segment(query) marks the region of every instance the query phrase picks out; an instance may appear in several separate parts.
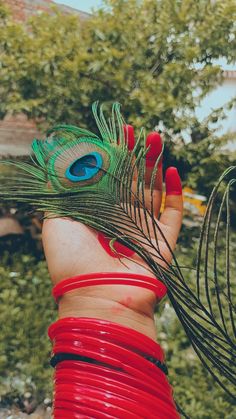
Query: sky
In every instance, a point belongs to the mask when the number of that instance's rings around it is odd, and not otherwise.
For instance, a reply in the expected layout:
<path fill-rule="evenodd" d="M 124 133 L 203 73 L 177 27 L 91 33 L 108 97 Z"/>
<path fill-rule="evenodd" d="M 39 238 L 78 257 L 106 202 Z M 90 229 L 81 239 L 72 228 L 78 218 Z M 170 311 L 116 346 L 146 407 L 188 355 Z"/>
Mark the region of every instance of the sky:
<path fill-rule="evenodd" d="M 96 8 L 101 4 L 101 0 L 54 0 L 55 3 L 62 4 L 69 6 L 82 11 L 89 12 L 90 12 L 92 7 Z"/>

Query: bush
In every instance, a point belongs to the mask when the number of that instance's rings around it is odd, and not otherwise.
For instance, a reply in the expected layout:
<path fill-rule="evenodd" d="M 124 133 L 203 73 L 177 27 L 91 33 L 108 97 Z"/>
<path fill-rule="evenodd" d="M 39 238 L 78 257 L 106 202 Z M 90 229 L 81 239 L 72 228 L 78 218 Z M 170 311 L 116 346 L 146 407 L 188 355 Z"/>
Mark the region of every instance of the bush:
<path fill-rule="evenodd" d="M 47 328 L 54 320 L 56 316 L 55 306 L 51 294 L 51 286 L 45 261 L 37 260 L 34 255 L 19 252 L 11 256 L 7 253 L 3 254 L 0 270 L 1 279 L 0 294 L 0 321 L 2 326 L 1 331 L 0 354 L 0 397 L 3 404 L 16 402 L 20 405 L 26 391 L 32 394 L 32 398 L 40 402 L 46 397 L 51 397 L 52 383 L 52 370 L 49 365 L 51 345 L 47 333 Z"/>
<path fill-rule="evenodd" d="M 232 400 L 213 379 L 203 366 L 193 349 L 173 309 L 166 299 L 164 306 L 159 308 L 160 318 L 157 322 L 157 326 L 159 331 L 159 341 L 165 350 L 169 372 L 169 378 L 174 390 L 175 399 L 184 411 L 190 418 L 197 419 L 234 419 L 236 416 L 236 405 Z M 190 284 L 194 286 L 196 279 L 196 274 L 195 269 L 191 268 L 196 266 L 196 260 L 199 232 L 195 229 L 191 232 L 188 228 L 188 237 L 184 228 L 180 237 L 180 244 L 176 254 L 179 264 L 186 267 L 185 276 Z M 219 252 L 219 264 L 218 268 L 219 280 L 225 282 L 225 265 L 224 254 Z M 236 235 L 232 232 L 231 243 L 232 241 L 232 254 L 235 254 L 236 244 Z M 235 261 L 232 261 L 232 270 L 236 267 Z M 222 237 L 221 246 L 224 246 Z"/>

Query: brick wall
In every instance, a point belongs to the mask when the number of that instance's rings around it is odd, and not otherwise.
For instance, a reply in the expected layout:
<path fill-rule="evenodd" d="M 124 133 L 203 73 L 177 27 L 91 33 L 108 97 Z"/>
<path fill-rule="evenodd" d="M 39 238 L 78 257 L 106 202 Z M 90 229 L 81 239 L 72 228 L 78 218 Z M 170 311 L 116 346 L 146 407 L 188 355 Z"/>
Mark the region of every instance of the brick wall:
<path fill-rule="evenodd" d="M 89 15 L 88 14 L 64 5 L 60 5 L 55 3 L 51 0 L 2 0 L 10 9 L 15 19 L 20 22 L 24 22 L 27 18 L 33 15 L 38 14 L 42 12 L 52 13 L 51 6 L 55 5 L 64 13 L 69 13 L 78 14 L 80 17 L 85 18 Z"/>
<path fill-rule="evenodd" d="M 30 152 L 30 146 L 32 141 L 35 137 L 40 138 L 43 136 L 38 132 L 35 122 L 27 119 L 26 115 L 22 114 L 19 114 L 15 116 L 7 115 L 3 121 L 0 121 L 0 156 L 4 156 L 9 155 L 13 156 L 18 155 L 28 155 Z"/>

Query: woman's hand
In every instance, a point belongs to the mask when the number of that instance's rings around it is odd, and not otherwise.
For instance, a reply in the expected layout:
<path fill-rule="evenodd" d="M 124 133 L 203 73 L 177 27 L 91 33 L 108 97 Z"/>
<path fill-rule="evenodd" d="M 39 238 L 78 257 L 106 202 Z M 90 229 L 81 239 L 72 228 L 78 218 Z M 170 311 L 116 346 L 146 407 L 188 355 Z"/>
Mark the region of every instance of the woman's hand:
<path fill-rule="evenodd" d="M 50 274 L 54 285 L 63 279 L 92 272 L 125 272 L 151 275 L 145 267 L 135 263 L 136 260 L 140 262 L 140 258 L 136 255 L 132 256 L 133 260 L 124 259 L 125 265 L 120 259 L 113 257 L 106 252 L 98 240 L 98 233 L 92 229 L 76 221 L 66 218 L 52 218 L 44 220 L 43 231 L 43 244 Z M 59 304 L 59 317 L 76 316 L 83 316 L 104 318 L 124 324 L 148 335 L 155 339 L 155 330 L 153 319 L 155 296 L 153 292 L 139 287 L 116 285 L 103 285 L 79 289 L 63 296 Z M 166 173 L 166 191 L 165 208 L 158 221 L 162 198 L 162 169 L 160 164 L 155 184 L 154 201 L 156 219 L 173 252 L 182 222 L 182 202 L 181 185 L 177 170 L 173 168 L 169 168 Z M 152 169 L 161 150 L 160 135 L 150 134 L 151 138 L 148 144 L 150 148 L 147 154 L 146 187 L 146 198 L 147 206 L 150 206 L 149 189 Z M 164 240 L 160 237 L 159 245 L 162 256 L 169 262 L 171 261 L 171 254 Z"/>

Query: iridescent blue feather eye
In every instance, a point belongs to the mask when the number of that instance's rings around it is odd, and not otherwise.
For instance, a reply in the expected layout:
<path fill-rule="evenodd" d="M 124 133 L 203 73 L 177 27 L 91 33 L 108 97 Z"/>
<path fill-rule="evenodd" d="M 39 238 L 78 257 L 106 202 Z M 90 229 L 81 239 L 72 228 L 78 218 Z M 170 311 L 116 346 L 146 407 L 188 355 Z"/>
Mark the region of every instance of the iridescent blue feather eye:
<path fill-rule="evenodd" d="M 94 177 L 102 167 L 103 160 L 101 154 L 97 152 L 92 152 L 90 153 L 85 155 L 73 161 L 70 165 L 66 170 L 65 175 L 70 181 L 75 182 L 88 180 Z"/>

